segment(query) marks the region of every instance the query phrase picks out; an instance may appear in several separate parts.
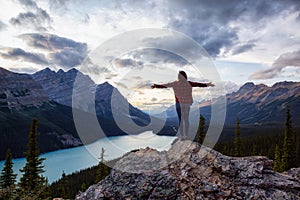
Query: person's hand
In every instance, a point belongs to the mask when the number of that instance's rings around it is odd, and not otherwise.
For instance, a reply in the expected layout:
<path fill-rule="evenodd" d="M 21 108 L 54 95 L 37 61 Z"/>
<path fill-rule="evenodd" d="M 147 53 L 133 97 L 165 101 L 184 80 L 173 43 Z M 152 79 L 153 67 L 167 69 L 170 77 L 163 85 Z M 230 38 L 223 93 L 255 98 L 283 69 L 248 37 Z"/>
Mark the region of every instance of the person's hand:
<path fill-rule="evenodd" d="M 156 84 L 155 84 L 151 85 L 152 90 L 154 88 L 156 88 Z"/>
<path fill-rule="evenodd" d="M 206 84 L 208 85 L 206 86 L 210 87 L 214 87 L 215 85 L 211 83 L 213 82 L 210 82 Z"/>

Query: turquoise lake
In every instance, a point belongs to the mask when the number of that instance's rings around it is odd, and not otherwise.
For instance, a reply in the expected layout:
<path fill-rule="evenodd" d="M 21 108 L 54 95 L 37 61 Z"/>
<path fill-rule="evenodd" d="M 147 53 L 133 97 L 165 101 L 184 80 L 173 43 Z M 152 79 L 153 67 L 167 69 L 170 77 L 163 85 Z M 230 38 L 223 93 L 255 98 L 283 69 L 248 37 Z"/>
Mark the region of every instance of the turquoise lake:
<path fill-rule="evenodd" d="M 91 144 L 74 148 L 67 149 L 55 151 L 43 154 L 40 156 L 47 159 L 43 163 L 45 166 L 45 170 L 44 176 L 48 178 L 49 182 L 50 183 L 57 180 L 61 177 L 63 171 L 67 174 L 87 168 L 98 164 L 101 148 L 105 148 L 105 160 L 113 159 L 119 157 L 123 155 L 127 152 L 131 150 L 148 147 L 151 147 L 161 151 L 169 149 L 173 140 L 175 139 L 175 137 L 165 136 L 158 136 L 150 132 L 146 132 L 136 135 L 130 135 L 111 137 L 101 139 Z M 25 158 L 13 159 L 14 167 L 14 173 L 18 173 L 18 180 L 21 175 L 19 169 L 22 169 L 26 162 Z M 0 169 L 2 170 L 5 161 L 0 161 Z"/>

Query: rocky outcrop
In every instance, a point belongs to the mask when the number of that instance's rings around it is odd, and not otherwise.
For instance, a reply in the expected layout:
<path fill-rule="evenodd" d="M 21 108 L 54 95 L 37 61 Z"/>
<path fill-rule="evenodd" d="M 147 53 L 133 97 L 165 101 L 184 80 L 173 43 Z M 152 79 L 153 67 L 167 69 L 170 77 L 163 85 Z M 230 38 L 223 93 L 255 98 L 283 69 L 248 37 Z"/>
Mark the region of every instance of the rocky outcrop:
<path fill-rule="evenodd" d="M 277 173 L 272 170 L 273 161 L 265 157 L 259 156 L 238 158 L 225 156 L 218 152 L 206 147 L 202 147 L 189 141 L 177 141 L 169 151 L 159 152 L 153 149 L 148 148 L 133 152 L 121 159 L 115 166 L 110 175 L 96 185 L 92 185 L 84 192 L 79 193 L 76 198 L 85 200 L 100 199 L 300 199 L 300 192 L 299 169 L 294 169 L 284 173 Z"/>

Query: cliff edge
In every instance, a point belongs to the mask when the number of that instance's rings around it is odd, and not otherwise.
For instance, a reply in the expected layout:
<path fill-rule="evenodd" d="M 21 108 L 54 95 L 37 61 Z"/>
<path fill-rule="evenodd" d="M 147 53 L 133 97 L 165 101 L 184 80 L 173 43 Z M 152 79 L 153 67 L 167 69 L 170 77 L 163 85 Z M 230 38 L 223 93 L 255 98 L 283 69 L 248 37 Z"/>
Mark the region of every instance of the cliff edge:
<path fill-rule="evenodd" d="M 229 157 L 209 148 L 201 146 L 190 141 L 178 141 L 173 144 L 169 151 L 164 151 L 160 152 L 150 148 L 142 149 L 132 152 L 120 160 L 108 176 L 97 184 L 91 186 L 84 192 L 80 192 L 76 197 L 77 200 L 81 199 L 85 200 L 100 199 L 300 199 L 300 168 L 296 168 L 284 173 L 277 173 L 272 170 L 273 161 L 264 156 L 240 157 Z"/>

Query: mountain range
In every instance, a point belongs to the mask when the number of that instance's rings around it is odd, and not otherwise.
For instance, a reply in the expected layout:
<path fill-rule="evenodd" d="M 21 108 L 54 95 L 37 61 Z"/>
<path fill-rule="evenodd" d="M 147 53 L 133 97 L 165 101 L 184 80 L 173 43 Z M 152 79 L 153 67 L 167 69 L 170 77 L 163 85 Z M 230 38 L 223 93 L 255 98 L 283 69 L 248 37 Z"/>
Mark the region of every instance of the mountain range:
<path fill-rule="evenodd" d="M 285 82 L 276 83 L 270 87 L 263 84 L 257 85 L 252 84 L 254 83 L 246 83 L 237 91 L 227 95 L 227 110 L 226 123 L 233 123 L 235 120 L 234 114 L 240 118 L 241 123 L 254 123 L 273 122 L 277 122 L 282 123 L 285 119 L 286 106 L 289 105 L 291 109 L 292 119 L 295 124 L 299 125 L 300 119 L 300 82 Z"/>
<path fill-rule="evenodd" d="M 72 99 L 73 88 L 76 77 L 80 76 L 82 87 L 77 88 L 79 91 L 77 95 L 82 96 L 84 101 L 86 96 L 81 94 L 95 95 L 95 110 L 98 121 L 107 136 L 115 136 L 127 134 L 117 126 L 112 113 L 111 100 L 113 92 L 117 100 L 118 113 L 122 118 L 122 123 L 128 123 L 132 120 L 139 125 L 139 129 L 129 130 L 133 133 L 139 133 L 150 129 L 156 133 L 162 135 L 174 135 L 177 127 L 177 116 L 174 108 L 170 107 L 167 113 L 168 119 L 163 129 L 158 132 L 155 126 L 147 127 L 149 123 L 150 119 L 149 115 L 137 108 L 131 105 L 123 95 L 115 88 L 107 82 L 101 84 L 97 84 L 88 76 L 75 69 L 71 69 L 67 71 L 60 70 L 56 72 L 48 68 L 37 72 L 33 74 L 27 74 L 15 73 L 0 67 L 0 159 L 3 159 L 7 148 L 11 148 L 15 157 L 22 157 L 27 144 L 29 127 L 32 119 L 39 118 L 39 141 L 41 152 L 44 152 L 81 145 L 82 142 L 79 137 L 74 123 L 72 109 Z M 246 83 L 240 89 L 233 93 L 227 94 L 227 107 L 226 124 L 234 124 L 237 116 L 240 118 L 241 123 L 283 123 L 285 116 L 285 105 L 289 104 L 295 124 L 299 123 L 300 119 L 300 82 L 279 82 L 270 87 L 263 85 L 255 85 L 252 83 Z M 88 126 L 89 120 L 94 117 L 90 107 L 83 108 L 79 106 L 73 108 L 79 112 L 83 116 L 86 121 L 86 134 L 91 134 L 87 142 L 92 142 L 100 138 L 95 134 L 98 131 Z M 197 108 L 197 110 L 192 110 L 190 115 L 195 116 L 199 110 L 209 122 L 211 106 L 209 102 L 202 102 Z M 160 122 L 159 114 L 153 121 Z M 127 109 L 129 104 L 129 116 Z"/>
<path fill-rule="evenodd" d="M 1 139 L 0 146 L 0 158 L 3 159 L 7 148 L 11 148 L 15 157 L 22 157 L 27 144 L 29 127 L 32 119 L 36 117 L 39 121 L 39 143 L 41 152 L 43 152 L 82 145 L 74 123 L 72 111 L 72 94 L 74 82 L 77 75 L 81 76 L 81 83 L 84 88 L 89 88 L 89 92 L 95 96 L 95 108 L 98 121 L 107 136 L 115 136 L 127 134 L 123 130 L 119 129 L 113 118 L 111 107 L 111 98 L 113 91 L 118 101 L 119 110 L 119 114 L 123 114 L 127 100 L 120 94 L 118 90 L 108 83 L 96 84 L 87 76 L 75 69 L 72 69 L 66 72 L 60 70 L 56 72 L 47 68 L 32 74 L 23 74 L 11 72 L 0 67 L 0 135 Z M 147 114 L 129 104 L 129 111 L 130 115 L 124 115 L 122 118 L 122 123 L 128 123 L 132 118 L 135 123 L 139 124 L 141 128 L 131 133 L 139 133 L 150 129 L 142 127 L 148 124 L 150 119 Z M 91 134 L 86 142 L 92 142 L 99 139 L 99 131 L 87 126 L 86 134 Z M 87 109 L 75 108 L 87 122 L 95 116 Z"/>
<path fill-rule="evenodd" d="M 236 121 L 237 116 L 242 124 L 251 124 L 274 123 L 283 123 L 285 119 L 286 106 L 287 104 L 291 108 L 292 118 L 293 122 L 300 127 L 300 82 L 287 82 L 285 81 L 276 83 L 272 86 L 268 86 L 263 84 L 256 85 L 251 82 L 246 83 L 236 91 L 228 94 L 226 93 L 227 105 L 225 125 L 234 125 Z M 194 117 L 199 115 L 199 111 L 209 122 L 211 115 L 211 101 L 205 101 L 194 107 L 191 111 L 191 115 Z M 177 121 L 177 114 L 174 106 L 171 106 L 163 112 L 155 116 L 159 117 L 166 116 L 172 121 Z"/>

